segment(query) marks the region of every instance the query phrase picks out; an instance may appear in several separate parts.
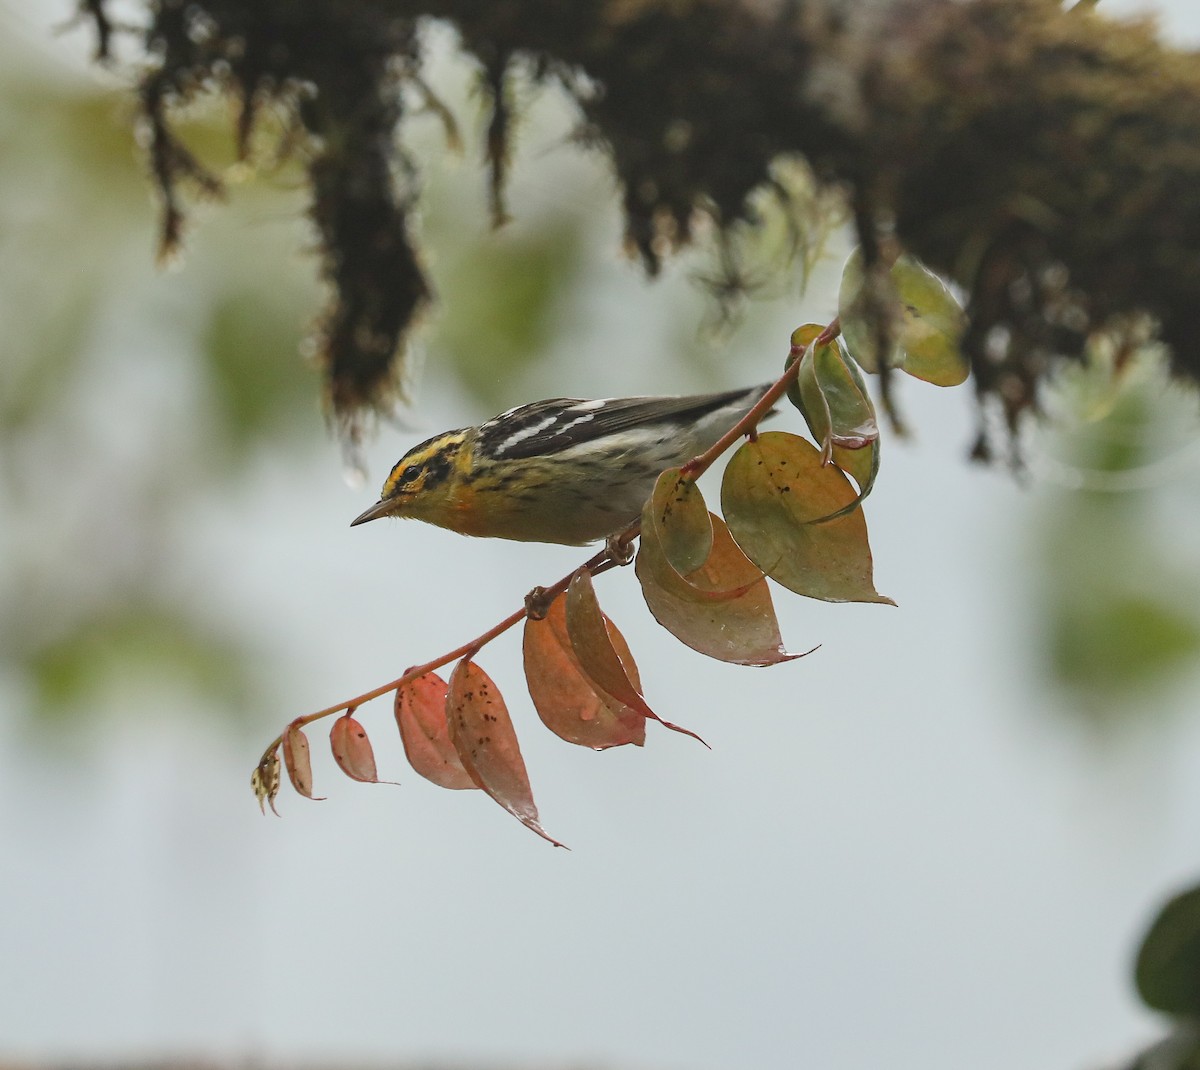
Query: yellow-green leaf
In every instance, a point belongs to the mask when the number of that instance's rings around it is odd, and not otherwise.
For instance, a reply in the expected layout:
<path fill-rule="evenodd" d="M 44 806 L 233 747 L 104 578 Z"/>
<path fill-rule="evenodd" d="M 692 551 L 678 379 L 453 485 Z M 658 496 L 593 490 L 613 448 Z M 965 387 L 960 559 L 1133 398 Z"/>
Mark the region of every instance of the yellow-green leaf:
<path fill-rule="evenodd" d="M 713 530 L 702 494 L 694 482 L 680 478 L 680 468 L 672 468 L 661 474 L 643 511 L 643 535 L 650 528 L 666 562 L 681 576 L 702 567 L 713 547 Z"/>
<path fill-rule="evenodd" d="M 767 432 L 740 447 L 727 466 L 722 485 L 722 508 L 731 532 L 741 549 L 766 574 L 795 593 L 828 601 L 891 602 L 873 588 L 873 566 L 863 511 L 853 506 L 857 495 L 844 474 L 835 467 L 822 465 L 820 451 L 801 437 L 782 432 Z"/>
<path fill-rule="evenodd" d="M 868 288 L 861 247 L 855 247 L 844 265 L 839 291 L 838 305 L 841 333 L 852 356 L 864 370 L 876 374 L 883 363 L 879 353 L 876 332 L 876 310 L 888 309 L 897 310 L 898 298 L 890 274 L 879 274 L 872 280 L 877 292 Z M 892 324 L 892 347 L 887 356 L 887 363 L 894 368 L 903 362 L 903 353 L 896 336 L 896 324 Z"/>
<path fill-rule="evenodd" d="M 809 323 L 797 328 L 793 331 L 790 341 L 791 345 L 790 351 L 785 361 L 784 367 L 785 371 L 798 359 L 802 357 L 809 348 L 812 342 L 826 329 L 823 325 Z M 805 404 L 801 396 L 800 389 L 797 381 L 793 380 L 788 389 L 788 398 L 798 410 L 805 414 Z"/>
<path fill-rule="evenodd" d="M 970 369 L 960 349 L 966 316 L 945 282 L 914 258 L 906 255 L 899 257 L 886 274 L 874 280 L 875 292 L 867 285 L 861 249 L 856 248 L 845 265 L 839 292 L 839 312 L 843 337 L 852 356 L 866 371 L 877 372 L 882 362 L 877 351 L 877 316 L 891 310 L 892 346 L 886 362 L 919 378 L 941 386 L 957 385 L 965 380 Z"/>
<path fill-rule="evenodd" d="M 960 385 L 968 376 L 969 366 L 960 348 L 966 324 L 965 314 L 944 281 L 914 258 L 902 256 L 891 270 L 901 304 L 901 324 L 898 341 L 906 353 L 902 368 L 911 375 L 939 386 Z"/>

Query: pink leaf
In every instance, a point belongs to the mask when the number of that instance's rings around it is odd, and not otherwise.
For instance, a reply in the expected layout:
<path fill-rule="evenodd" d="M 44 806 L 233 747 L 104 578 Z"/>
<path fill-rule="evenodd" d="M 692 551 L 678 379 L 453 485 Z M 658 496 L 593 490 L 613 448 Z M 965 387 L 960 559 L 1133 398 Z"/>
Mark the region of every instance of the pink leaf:
<path fill-rule="evenodd" d="M 380 783 L 378 776 L 372 747 L 364 727 L 348 712 L 334 722 L 330 735 L 331 748 L 336 762 L 343 772 L 353 780 L 368 783 Z"/>
<path fill-rule="evenodd" d="M 293 788 L 300 794 L 310 799 L 323 799 L 312 794 L 313 784 L 309 743 L 305 734 L 298 723 L 294 722 L 288 725 L 283 738 L 283 761 Z"/>
<path fill-rule="evenodd" d="M 465 769 L 450 739 L 446 705 L 447 685 L 437 674 L 431 672 L 423 675 L 397 689 L 394 710 L 406 757 L 416 772 L 439 786 L 450 789 L 475 789 L 477 785 Z"/>

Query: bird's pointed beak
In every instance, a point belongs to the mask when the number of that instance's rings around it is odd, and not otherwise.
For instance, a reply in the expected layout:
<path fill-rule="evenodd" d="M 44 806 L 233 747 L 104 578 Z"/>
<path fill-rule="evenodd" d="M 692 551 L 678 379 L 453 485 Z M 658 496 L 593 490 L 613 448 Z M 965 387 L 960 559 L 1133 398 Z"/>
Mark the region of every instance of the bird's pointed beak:
<path fill-rule="evenodd" d="M 361 514 L 351 522 L 351 527 L 356 526 L 379 518 L 388 515 L 394 503 L 388 500 L 380 500 Z"/>

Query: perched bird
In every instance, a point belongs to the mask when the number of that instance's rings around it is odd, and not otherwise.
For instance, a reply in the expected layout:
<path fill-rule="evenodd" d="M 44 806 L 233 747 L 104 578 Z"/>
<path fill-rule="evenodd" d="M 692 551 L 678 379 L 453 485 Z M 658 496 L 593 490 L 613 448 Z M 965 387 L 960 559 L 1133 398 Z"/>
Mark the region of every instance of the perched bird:
<path fill-rule="evenodd" d="M 696 396 L 584 400 L 556 398 L 519 406 L 478 426 L 444 432 L 414 447 L 391 469 L 378 502 L 351 522 L 353 526 L 386 516 L 414 518 L 467 535 L 583 546 L 619 532 L 638 517 L 659 473 L 684 463 L 710 447 L 760 400 L 768 386 L 748 389 Z"/>

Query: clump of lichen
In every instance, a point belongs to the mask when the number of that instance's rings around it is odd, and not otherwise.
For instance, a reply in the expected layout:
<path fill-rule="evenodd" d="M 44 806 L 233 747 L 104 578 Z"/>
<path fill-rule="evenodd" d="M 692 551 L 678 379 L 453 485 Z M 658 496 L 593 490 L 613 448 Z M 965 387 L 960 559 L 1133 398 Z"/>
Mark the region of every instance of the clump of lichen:
<path fill-rule="evenodd" d="M 1089 338 L 1101 330 L 1139 334 L 1146 319 L 1152 317 L 1180 375 L 1200 379 L 1200 65 L 1195 56 L 1164 49 L 1148 21 L 1120 24 L 1038 0 L 978 0 L 951 7 L 938 27 L 916 21 L 891 25 L 892 38 L 909 46 L 889 53 L 893 64 L 880 81 L 891 89 L 870 98 L 880 129 L 864 146 L 884 204 L 904 245 L 963 286 L 969 297 L 969 329 L 964 343 L 981 396 L 999 398 L 1011 424 L 1036 402 L 1039 384 L 1058 358 L 1080 356 Z M 894 89 L 902 79 L 909 89 L 903 98 Z"/>
<path fill-rule="evenodd" d="M 870 270 L 895 239 L 962 286 L 969 297 L 966 348 L 981 396 L 998 399 L 1012 425 L 1036 403 L 1039 383 L 1055 361 L 1079 356 L 1090 336 L 1118 322 L 1155 320 L 1181 374 L 1200 379 L 1200 66 L 1161 45 L 1146 24 L 1119 25 L 1089 12 L 1065 12 L 1057 0 L 883 0 L 860 6 L 832 0 L 525 0 L 517 2 L 366 0 L 165 0 L 150 7 L 143 45 L 150 63 L 140 85 L 153 173 L 163 201 L 163 250 L 178 245 L 183 217 L 180 187 L 216 192 L 219 185 L 171 134 L 172 105 L 214 84 L 241 99 L 238 141 L 244 150 L 260 111 L 268 104 L 292 117 L 307 172 L 323 270 L 333 294 L 320 333 L 331 410 L 353 434 L 360 414 L 391 403 L 406 338 L 430 295 L 409 221 L 420 169 L 397 138 L 406 84 L 421 88 L 421 18 L 447 19 L 482 72 L 490 113 L 487 140 L 493 219 L 501 224 L 512 127 L 507 79 L 514 65 L 562 85 L 579 106 L 580 134 L 605 148 L 622 188 L 627 243 L 651 273 L 694 233 L 698 215 L 715 224 L 718 243 L 755 218 L 753 193 L 770 185 L 776 160 L 801 157 L 825 186 L 845 193 Z M 81 0 L 105 55 L 114 32 L 102 0 Z"/>

